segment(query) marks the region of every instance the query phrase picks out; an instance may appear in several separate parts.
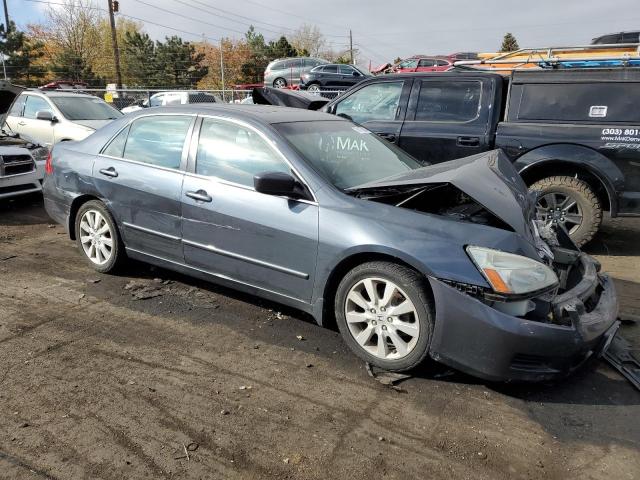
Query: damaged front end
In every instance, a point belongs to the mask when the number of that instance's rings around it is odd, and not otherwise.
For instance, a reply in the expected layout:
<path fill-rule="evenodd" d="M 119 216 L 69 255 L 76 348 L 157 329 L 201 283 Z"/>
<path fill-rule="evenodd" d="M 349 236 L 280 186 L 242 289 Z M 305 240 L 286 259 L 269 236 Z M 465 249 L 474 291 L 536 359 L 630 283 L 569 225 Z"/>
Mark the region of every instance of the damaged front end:
<path fill-rule="evenodd" d="M 535 381 L 548 380 L 569 374 L 590 358 L 601 355 L 618 329 L 617 314 L 618 305 L 614 286 L 608 276 L 601 273 L 599 263 L 576 247 L 564 230 L 547 227 L 534 221 L 535 200 L 506 158 L 499 151 L 455 161 L 452 165 L 441 164 L 353 189 L 351 195 L 459 222 L 477 224 L 514 233 L 529 246 L 523 251 L 502 251 L 500 244 L 480 238 L 468 238 L 464 249 L 472 267 L 481 273 L 486 282 L 467 283 L 445 276 L 429 277 L 434 296 L 436 316 L 430 352 L 434 359 L 458 369 L 489 380 L 512 381 L 516 380 Z"/>

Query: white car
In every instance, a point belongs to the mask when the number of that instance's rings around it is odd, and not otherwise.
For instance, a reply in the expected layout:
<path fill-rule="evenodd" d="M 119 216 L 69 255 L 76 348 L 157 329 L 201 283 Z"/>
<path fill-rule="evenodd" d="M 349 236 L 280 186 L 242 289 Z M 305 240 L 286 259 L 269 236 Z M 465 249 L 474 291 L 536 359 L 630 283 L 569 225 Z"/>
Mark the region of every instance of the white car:
<path fill-rule="evenodd" d="M 60 141 L 77 140 L 82 140 L 99 128 L 109 123 L 123 114 L 98 97 L 85 94 L 61 91 L 25 90 L 17 98 L 7 116 L 6 123 L 12 131 L 49 148 Z"/>
<path fill-rule="evenodd" d="M 41 191 L 48 149 L 21 137 L 3 128 L 0 132 L 0 199 L 11 197 L 23 194 Z M 0 125 L 4 126 L 4 117 L 15 99 L 21 93 L 22 88 L 14 86 L 5 81 L 0 81 Z"/>
<path fill-rule="evenodd" d="M 122 109 L 122 113 L 126 114 L 140 110 L 144 108 L 172 105 L 179 105 L 201 103 L 215 103 L 221 100 L 211 93 L 198 91 L 176 91 L 174 92 L 162 92 L 151 95 L 148 99 L 140 100 Z"/>

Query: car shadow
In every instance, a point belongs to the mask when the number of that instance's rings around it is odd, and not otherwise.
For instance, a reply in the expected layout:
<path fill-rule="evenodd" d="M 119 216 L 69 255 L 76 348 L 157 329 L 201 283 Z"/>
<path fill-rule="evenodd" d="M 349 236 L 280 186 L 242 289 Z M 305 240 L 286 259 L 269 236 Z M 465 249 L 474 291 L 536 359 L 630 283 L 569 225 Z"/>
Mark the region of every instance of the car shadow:
<path fill-rule="evenodd" d="M 47 214 L 44 208 L 43 197 L 41 193 L 33 193 L 10 198 L 0 199 L 0 226 L 21 226 L 54 223 Z"/>

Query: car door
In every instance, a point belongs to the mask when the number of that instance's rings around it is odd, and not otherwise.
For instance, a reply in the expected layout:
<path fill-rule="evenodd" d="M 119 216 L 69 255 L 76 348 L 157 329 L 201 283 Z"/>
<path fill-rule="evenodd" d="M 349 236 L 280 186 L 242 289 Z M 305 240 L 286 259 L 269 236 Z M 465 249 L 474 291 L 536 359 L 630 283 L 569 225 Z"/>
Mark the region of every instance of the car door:
<path fill-rule="evenodd" d="M 121 232 L 126 248 L 166 260 L 183 263 L 182 245 L 181 192 L 188 149 L 186 140 L 191 136 L 195 115 L 178 115 L 152 114 L 137 118 L 110 141 L 94 161 L 93 176 L 98 194 L 105 200 L 121 228 Z"/>
<path fill-rule="evenodd" d="M 26 94 L 20 94 L 13 104 L 11 109 L 8 113 L 6 119 L 6 123 L 11 131 L 19 133 L 19 128 L 18 123 L 22 121 L 24 108 L 26 99 Z"/>
<path fill-rule="evenodd" d="M 415 80 L 412 90 L 409 111 L 401 130 L 399 146 L 422 162 L 437 163 L 471 155 L 490 149 L 492 140 L 489 130 L 490 108 L 492 95 L 491 84 L 476 78 L 434 77 Z"/>
<path fill-rule="evenodd" d="M 363 86 L 347 94 L 330 107 L 329 111 L 334 114 L 344 116 L 361 125 L 389 141 L 394 143 L 398 141 L 406 112 L 411 85 L 413 80 L 409 79 L 394 79 L 390 77 L 381 79 Z"/>
<path fill-rule="evenodd" d="M 325 65 L 322 70 L 322 74 L 323 82 L 324 86 L 330 89 L 339 87 L 341 83 L 341 76 L 338 71 L 338 65 Z"/>
<path fill-rule="evenodd" d="M 354 85 L 362 80 L 362 75 L 356 70 L 352 66 L 346 65 L 339 65 L 340 83 L 340 87 L 349 87 Z"/>
<path fill-rule="evenodd" d="M 202 117 L 199 128 L 199 137 L 192 146 L 189 169 L 182 188 L 184 253 L 186 263 L 194 268 L 238 282 L 308 302 L 311 296 L 315 273 L 318 242 L 318 206 L 313 202 L 263 194 L 255 191 L 253 187 L 254 174 L 272 171 L 292 173 L 292 168 L 281 153 L 255 128 L 241 122 L 213 117 Z"/>
<path fill-rule="evenodd" d="M 55 115 L 55 110 L 49 103 L 47 99 L 36 95 L 25 94 L 25 99 L 22 117 L 18 118 L 14 125 L 9 126 L 17 133 L 24 135 L 28 138 L 36 142 L 49 147 L 53 145 L 55 139 L 54 132 L 55 123 L 48 120 L 38 120 L 36 117 L 38 112 L 43 111 L 48 111 Z"/>

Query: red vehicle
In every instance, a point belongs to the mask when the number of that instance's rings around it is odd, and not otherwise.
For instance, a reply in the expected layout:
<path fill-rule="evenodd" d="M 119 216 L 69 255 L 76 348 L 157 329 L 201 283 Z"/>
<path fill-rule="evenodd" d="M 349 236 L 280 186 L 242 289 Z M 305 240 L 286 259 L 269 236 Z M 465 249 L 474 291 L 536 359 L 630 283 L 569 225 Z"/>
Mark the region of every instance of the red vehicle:
<path fill-rule="evenodd" d="M 446 58 L 436 57 L 414 56 L 399 63 L 394 69 L 394 73 L 423 72 L 441 72 L 449 70 L 453 67 L 453 63 Z"/>

